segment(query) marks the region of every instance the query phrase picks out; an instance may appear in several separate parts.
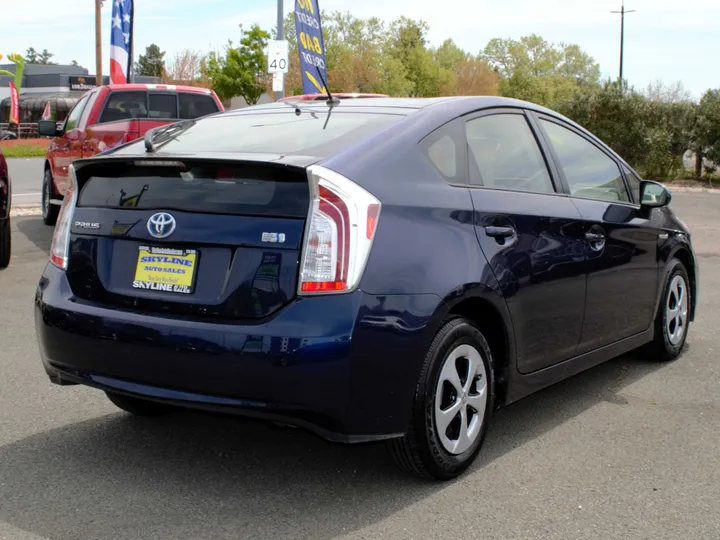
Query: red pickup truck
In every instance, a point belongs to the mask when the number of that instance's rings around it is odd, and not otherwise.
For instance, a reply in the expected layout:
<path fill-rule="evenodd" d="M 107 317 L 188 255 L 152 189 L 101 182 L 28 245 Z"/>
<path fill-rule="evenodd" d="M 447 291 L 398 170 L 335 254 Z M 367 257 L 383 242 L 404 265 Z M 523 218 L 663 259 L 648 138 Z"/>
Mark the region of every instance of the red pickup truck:
<path fill-rule="evenodd" d="M 192 119 L 225 110 L 221 102 L 211 90 L 196 87 L 154 84 L 124 84 L 101 86 L 86 93 L 70 112 L 61 128 L 53 121 L 41 121 L 38 125 L 39 135 L 54 137 L 47 150 L 44 170 L 42 202 L 43 219 L 47 225 L 55 225 L 61 203 L 67 187 L 69 166 L 76 159 L 87 158 L 116 146 L 143 137 L 147 131 L 153 128 L 185 119 Z"/>

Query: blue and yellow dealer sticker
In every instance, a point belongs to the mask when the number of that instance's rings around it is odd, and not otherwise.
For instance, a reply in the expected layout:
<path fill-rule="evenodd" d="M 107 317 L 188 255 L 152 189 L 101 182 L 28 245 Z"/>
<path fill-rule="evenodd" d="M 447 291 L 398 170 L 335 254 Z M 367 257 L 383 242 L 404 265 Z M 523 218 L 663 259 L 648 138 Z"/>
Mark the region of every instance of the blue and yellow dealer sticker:
<path fill-rule="evenodd" d="M 192 294 L 198 255 L 196 250 L 183 250 L 154 247 L 140 246 L 135 276 L 133 283 L 133 288 L 187 294 Z"/>

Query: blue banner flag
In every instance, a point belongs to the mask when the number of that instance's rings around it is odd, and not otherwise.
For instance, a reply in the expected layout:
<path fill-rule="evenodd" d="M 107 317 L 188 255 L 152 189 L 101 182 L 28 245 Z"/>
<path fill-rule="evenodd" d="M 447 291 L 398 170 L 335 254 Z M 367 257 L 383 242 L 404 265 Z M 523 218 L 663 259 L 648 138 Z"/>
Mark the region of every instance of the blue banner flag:
<path fill-rule="evenodd" d="M 321 17 L 317 0 L 295 0 L 295 22 L 304 94 L 326 93 L 324 81 L 327 82 L 327 75 L 324 44 L 321 23 Z M 321 76 L 317 76 L 319 68 Z"/>

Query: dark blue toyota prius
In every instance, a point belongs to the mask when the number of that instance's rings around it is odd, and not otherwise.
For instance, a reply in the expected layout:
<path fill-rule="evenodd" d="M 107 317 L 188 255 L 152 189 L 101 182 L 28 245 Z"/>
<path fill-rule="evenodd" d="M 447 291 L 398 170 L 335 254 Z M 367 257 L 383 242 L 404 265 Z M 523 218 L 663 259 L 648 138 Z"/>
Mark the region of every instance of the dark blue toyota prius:
<path fill-rule="evenodd" d="M 306 428 L 327 439 L 345 443 L 385 440 L 396 463 L 410 473 L 445 480 L 465 471 L 479 453 L 493 410 L 613 357 L 641 347 L 650 360 L 669 361 L 681 354 L 695 310 L 698 277 L 689 231 L 668 207 L 672 195 L 660 184 L 642 180 L 620 157 L 584 129 L 555 113 L 529 103 L 492 97 L 278 103 L 223 113 L 156 129 L 141 140 L 74 163 L 51 247 L 51 259 L 39 283 L 35 300 L 35 321 L 44 367 L 52 382 L 62 385 L 84 384 L 102 390 L 117 407 L 137 415 L 159 415 L 181 407 L 236 414 Z"/>

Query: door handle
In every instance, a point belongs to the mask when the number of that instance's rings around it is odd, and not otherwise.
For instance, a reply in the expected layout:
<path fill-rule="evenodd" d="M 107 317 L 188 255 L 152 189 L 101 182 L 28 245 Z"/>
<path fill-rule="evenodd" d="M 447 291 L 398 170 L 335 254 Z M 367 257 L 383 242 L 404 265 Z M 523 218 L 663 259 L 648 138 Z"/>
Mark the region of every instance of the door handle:
<path fill-rule="evenodd" d="M 507 238 L 511 237 L 515 235 L 515 231 L 513 227 L 491 226 L 486 226 L 485 231 L 488 236 L 498 238 Z"/>
<path fill-rule="evenodd" d="M 592 243 L 596 243 L 604 241 L 605 237 L 603 234 L 591 232 L 587 232 L 585 235 L 585 239 L 590 242 Z"/>

